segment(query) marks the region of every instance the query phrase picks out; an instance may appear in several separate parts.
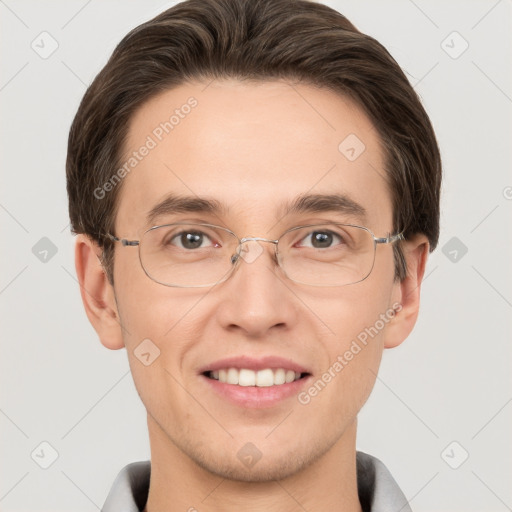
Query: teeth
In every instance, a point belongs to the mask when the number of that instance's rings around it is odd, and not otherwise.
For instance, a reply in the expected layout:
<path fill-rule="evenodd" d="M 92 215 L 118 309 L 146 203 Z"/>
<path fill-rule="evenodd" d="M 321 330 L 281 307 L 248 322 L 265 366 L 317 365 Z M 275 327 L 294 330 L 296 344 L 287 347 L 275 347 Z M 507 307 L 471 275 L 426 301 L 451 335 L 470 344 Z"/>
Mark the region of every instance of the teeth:
<path fill-rule="evenodd" d="M 256 376 L 256 380 L 255 384 L 259 387 L 266 387 L 274 385 L 274 374 L 272 370 L 270 369 L 265 369 L 257 372 L 255 376 Z"/>
<path fill-rule="evenodd" d="M 239 372 L 234 368 L 229 368 L 227 371 L 227 376 L 226 381 L 228 384 L 237 385 L 239 384 Z"/>
<path fill-rule="evenodd" d="M 286 381 L 286 373 L 284 369 L 278 369 L 274 371 L 274 384 L 276 385 L 280 385 L 285 383 Z"/>
<path fill-rule="evenodd" d="M 285 377 L 285 382 L 288 383 L 293 382 L 295 379 L 295 372 L 287 369 Z"/>
<path fill-rule="evenodd" d="M 256 372 L 246 369 L 242 369 L 239 371 L 234 368 L 230 368 L 229 372 L 233 372 L 239 375 L 237 383 L 241 386 L 256 386 Z"/>
<path fill-rule="evenodd" d="M 227 368 L 210 372 L 209 377 L 218 381 L 225 383 L 247 387 L 247 386 L 266 387 L 290 383 L 300 378 L 301 374 L 292 370 L 286 370 L 282 368 L 276 369 L 266 369 L 255 371 L 248 369 Z"/>

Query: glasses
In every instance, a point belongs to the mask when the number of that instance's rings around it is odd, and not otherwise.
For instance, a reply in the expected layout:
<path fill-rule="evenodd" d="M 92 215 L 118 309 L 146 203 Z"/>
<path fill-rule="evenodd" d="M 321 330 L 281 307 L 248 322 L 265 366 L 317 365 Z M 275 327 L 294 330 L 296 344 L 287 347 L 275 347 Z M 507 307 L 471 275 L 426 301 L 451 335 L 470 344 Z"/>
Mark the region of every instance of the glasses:
<path fill-rule="evenodd" d="M 147 276 L 156 282 L 166 286 L 188 288 L 213 286 L 228 279 L 242 259 L 251 264 L 262 254 L 263 248 L 258 242 L 275 244 L 275 260 L 287 278 L 297 283 L 314 286 L 342 286 L 361 282 L 369 276 L 374 266 L 377 244 L 388 244 L 404 239 L 402 232 L 382 238 L 376 237 L 368 228 L 347 224 L 330 223 L 298 226 L 285 231 L 277 240 L 255 237 L 238 238 L 236 234 L 227 228 L 207 223 L 174 223 L 150 227 L 139 240 L 122 239 L 107 233 L 108 238 L 125 246 L 138 246 L 140 263 Z"/>

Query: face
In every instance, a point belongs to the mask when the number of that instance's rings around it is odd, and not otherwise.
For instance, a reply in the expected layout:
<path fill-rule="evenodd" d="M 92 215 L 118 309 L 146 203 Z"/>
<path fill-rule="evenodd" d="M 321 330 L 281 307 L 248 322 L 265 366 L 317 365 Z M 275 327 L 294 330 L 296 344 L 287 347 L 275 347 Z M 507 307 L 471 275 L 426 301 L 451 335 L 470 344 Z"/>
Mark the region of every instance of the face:
<path fill-rule="evenodd" d="M 395 281 L 392 246 L 377 245 L 375 264 L 367 280 L 343 287 L 318 287 L 299 284 L 287 279 L 274 260 L 274 244 L 260 242 L 261 251 L 255 259 L 241 260 L 228 280 L 206 288 L 182 288 L 162 286 L 148 277 L 140 266 L 137 247 L 116 246 L 114 277 L 116 303 L 135 384 L 147 410 L 152 443 L 173 445 L 200 466 L 223 477 L 256 481 L 290 476 L 328 453 L 355 425 L 356 416 L 371 391 L 381 357 L 387 326 L 398 285 Z M 116 220 L 116 236 L 137 241 L 150 226 L 180 221 L 209 223 L 228 227 L 240 238 L 250 236 L 275 239 L 292 226 L 336 221 L 366 226 L 379 238 L 392 232 L 391 197 L 384 178 L 384 157 L 375 128 L 359 108 L 334 92 L 282 82 L 250 83 L 223 81 L 206 84 L 187 84 L 161 94 L 144 105 L 132 119 L 125 148 L 127 161 L 137 151 L 137 163 L 123 180 Z M 170 194 L 212 200 L 223 206 L 217 211 L 165 212 L 148 223 L 148 213 Z M 323 211 L 285 211 L 285 205 L 306 194 L 343 196 L 361 207 L 358 212 L 339 208 Z M 216 380 L 217 374 L 251 380 L 257 370 L 268 386 L 244 386 Z M 136 355 L 141 341 L 150 339 L 149 349 L 151 364 L 143 365 Z M 287 373 L 298 380 L 281 384 Z M 177 109 L 171 128 L 164 124 Z M 151 149 L 139 151 L 144 144 Z"/>

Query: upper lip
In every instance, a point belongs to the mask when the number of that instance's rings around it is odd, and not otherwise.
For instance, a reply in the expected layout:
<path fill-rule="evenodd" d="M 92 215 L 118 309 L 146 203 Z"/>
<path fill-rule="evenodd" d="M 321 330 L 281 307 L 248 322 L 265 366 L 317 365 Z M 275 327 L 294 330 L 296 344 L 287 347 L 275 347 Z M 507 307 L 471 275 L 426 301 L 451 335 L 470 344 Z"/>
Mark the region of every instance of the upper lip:
<path fill-rule="evenodd" d="M 249 369 L 255 371 L 266 369 L 277 369 L 282 368 L 286 370 L 292 370 L 298 373 L 310 373 L 306 368 L 289 359 L 276 356 L 266 356 L 257 358 L 245 356 L 237 356 L 218 360 L 199 369 L 199 373 L 203 373 L 228 368 Z"/>

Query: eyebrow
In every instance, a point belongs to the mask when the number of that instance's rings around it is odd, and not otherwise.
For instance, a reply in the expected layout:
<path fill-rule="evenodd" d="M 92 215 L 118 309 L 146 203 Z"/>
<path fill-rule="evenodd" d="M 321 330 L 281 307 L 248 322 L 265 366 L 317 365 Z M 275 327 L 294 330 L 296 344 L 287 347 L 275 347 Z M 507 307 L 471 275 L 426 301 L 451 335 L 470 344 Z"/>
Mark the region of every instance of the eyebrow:
<path fill-rule="evenodd" d="M 353 216 L 362 221 L 366 221 L 366 209 L 360 204 L 355 201 L 345 194 L 334 193 L 332 194 L 308 194 L 300 195 L 292 201 L 285 204 L 281 211 L 281 217 L 291 214 L 322 213 L 339 213 Z"/>
<path fill-rule="evenodd" d="M 282 218 L 288 215 L 314 213 L 339 213 L 353 216 L 362 221 L 366 219 L 366 209 L 347 195 L 335 193 L 337 194 L 307 194 L 301 195 L 286 203 L 279 210 L 278 218 Z M 228 207 L 215 199 L 203 198 L 191 196 L 180 196 L 169 194 L 149 211 L 146 221 L 148 225 L 153 224 L 156 218 L 166 215 L 181 213 L 204 213 L 219 216 L 225 215 L 228 211 Z"/>
<path fill-rule="evenodd" d="M 194 212 L 222 215 L 227 213 L 228 208 L 217 200 L 190 196 L 178 196 L 173 194 L 169 194 L 161 201 L 154 206 L 149 212 L 146 219 L 148 225 L 152 225 L 156 218 L 165 215 L 180 213 L 196 213 Z"/>

